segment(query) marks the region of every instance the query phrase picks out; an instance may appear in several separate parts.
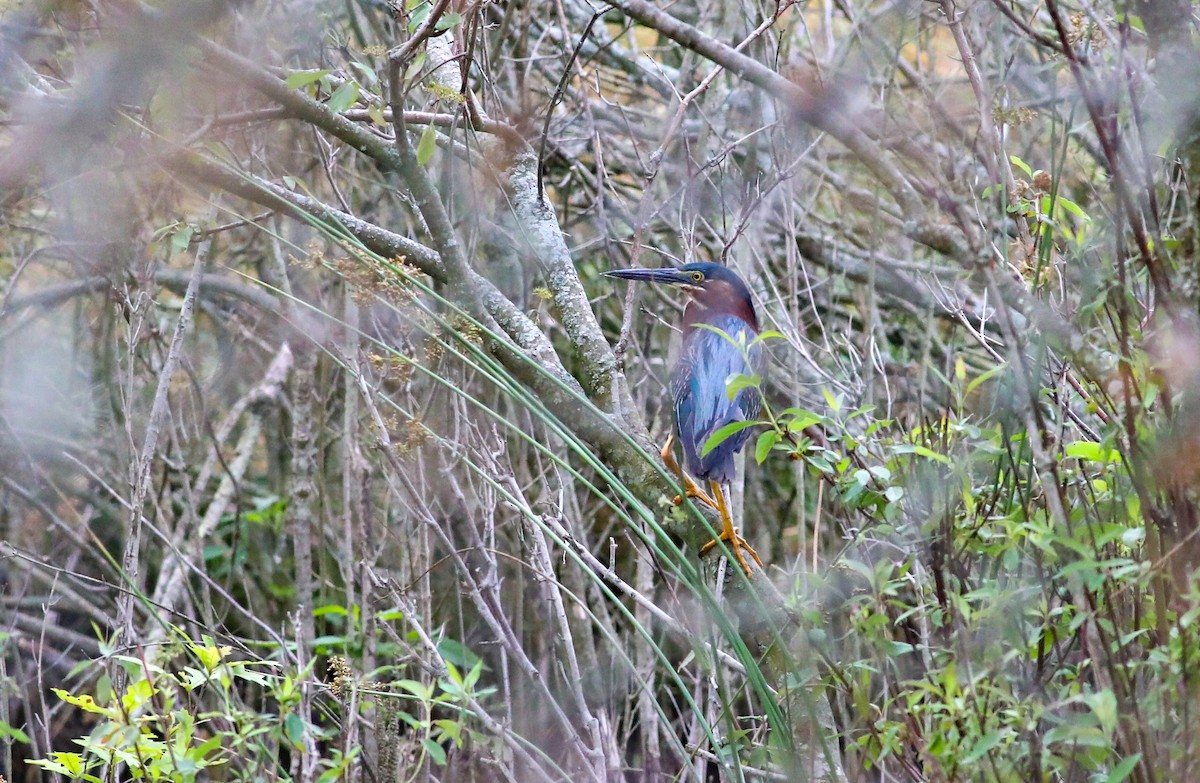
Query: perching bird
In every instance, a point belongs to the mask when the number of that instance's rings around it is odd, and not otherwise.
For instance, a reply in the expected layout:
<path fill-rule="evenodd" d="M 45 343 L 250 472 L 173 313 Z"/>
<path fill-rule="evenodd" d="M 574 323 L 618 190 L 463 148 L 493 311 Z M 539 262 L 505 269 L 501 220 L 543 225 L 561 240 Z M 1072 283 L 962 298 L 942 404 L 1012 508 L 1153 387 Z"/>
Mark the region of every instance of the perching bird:
<path fill-rule="evenodd" d="M 750 434 L 750 428 L 739 429 L 702 456 L 705 444 L 714 433 L 729 423 L 756 420 L 762 404 L 757 387 L 748 385 L 730 396 L 727 383 L 737 375 L 760 376 L 766 357 L 757 341 L 758 322 L 748 287 L 734 271 L 713 262 L 692 262 L 677 268 L 616 270 L 605 273 L 611 277 L 676 286 L 691 296 L 682 316 L 683 349 L 671 377 L 674 430 L 682 446 L 684 467 L 690 476 L 710 483 L 711 497 L 677 468 L 670 437 L 661 452 L 665 464 L 682 478 L 688 494 L 713 507 L 721 517 L 722 530 L 717 539 L 727 543 L 748 576 L 753 572 L 742 552 L 748 552 L 761 569 L 761 559 L 734 527 L 723 488 L 735 478 L 735 455 L 743 448 Z M 717 544 L 712 540 L 700 550 L 703 555 Z"/>

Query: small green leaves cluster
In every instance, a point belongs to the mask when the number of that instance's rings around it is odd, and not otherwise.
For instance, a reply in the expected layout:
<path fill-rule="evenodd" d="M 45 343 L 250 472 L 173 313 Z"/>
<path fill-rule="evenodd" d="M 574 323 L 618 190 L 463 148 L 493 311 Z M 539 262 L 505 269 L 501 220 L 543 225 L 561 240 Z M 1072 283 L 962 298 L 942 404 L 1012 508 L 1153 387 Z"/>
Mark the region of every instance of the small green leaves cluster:
<path fill-rule="evenodd" d="M 859 586 L 841 609 L 847 619 L 844 639 L 858 651 L 840 661 L 830 674 L 830 686 L 845 695 L 867 729 L 853 739 L 859 759 L 867 769 L 920 748 L 924 767 L 936 779 L 1028 780 L 1039 769 L 1047 779 L 1127 780 L 1138 762 L 1138 754 L 1120 755 L 1117 734 L 1123 710 L 1113 690 L 1097 687 L 1091 671 L 1106 662 L 1090 658 L 1080 641 L 1084 633 L 1101 633 L 1106 653 L 1137 681 L 1161 683 L 1166 692 L 1178 685 L 1183 668 L 1169 656 L 1147 654 L 1153 610 L 1147 601 L 1152 577 L 1140 545 L 1145 533 L 1138 506 L 1127 501 L 1130 493 L 1121 455 L 1108 444 L 1076 441 L 1063 444 L 1055 451 L 1068 493 L 1092 501 L 1070 507 L 1070 525 L 1057 524 L 1039 498 L 1040 486 L 1024 467 L 1030 459 L 1025 433 L 948 417 L 911 434 L 909 443 L 894 445 L 888 465 L 892 478 L 917 495 L 928 512 L 907 519 L 909 541 L 879 523 L 870 528 L 871 538 L 891 539 L 889 556 L 863 562 L 847 556 L 838 565 Z M 1072 601 L 1081 594 L 1091 597 L 1082 609 Z"/>
<path fill-rule="evenodd" d="M 412 702 L 409 709 L 397 712 L 397 717 L 410 728 L 419 739 L 420 754 L 416 766 L 424 762 L 426 756 L 436 765 L 443 766 L 447 763 L 446 747 L 462 748 L 468 737 L 478 744 L 488 742 L 488 738 L 474 729 L 471 720 L 471 704 L 494 693 L 496 688 L 479 688 L 479 679 L 484 670 L 484 662 L 480 659 L 465 674 L 451 662 L 446 661 L 446 674 L 430 684 L 403 678 L 391 684 L 390 691 L 401 699 Z"/>
<path fill-rule="evenodd" d="M 174 256 L 187 250 L 197 231 L 197 227 L 191 224 L 177 221 L 158 228 L 153 235 L 154 246 L 159 246 L 165 241 L 170 256 Z"/>
<path fill-rule="evenodd" d="M 434 5 L 430 0 L 406 0 L 405 6 L 408 16 L 407 22 L 408 32 L 413 34 L 426 23 Z M 434 33 L 442 33 L 460 24 L 462 20 L 461 14 L 454 12 L 445 12 L 437 20 L 434 27 Z"/>
<path fill-rule="evenodd" d="M 119 693 L 107 677 L 100 677 L 95 695 L 58 688 L 51 689 L 63 702 L 95 717 L 95 727 L 88 735 L 75 740 L 79 751 L 57 751 L 30 763 L 71 780 L 102 783 L 95 772 L 103 768 L 125 770 L 131 779 L 186 783 L 207 778 L 207 769 L 229 763 L 243 747 L 263 744 L 269 737 L 277 742 L 298 741 L 296 712 L 290 711 L 300 697 L 293 679 L 275 674 L 271 662 L 234 659 L 230 648 L 216 645 L 211 639 L 192 640 L 180 634 L 177 642 L 190 662 L 170 669 L 146 659 L 120 655 L 111 656 L 122 670 L 126 683 Z M 235 692 L 249 686 L 268 694 L 290 721 L 235 706 Z M 198 705 L 212 699 L 226 708 L 206 711 Z M 306 727 L 320 736 L 315 726 Z"/>
<path fill-rule="evenodd" d="M 307 89 L 312 97 L 325 99 L 328 110 L 338 113 L 343 112 L 355 105 L 360 96 L 361 88 L 357 81 L 336 76 L 329 69 L 294 71 L 284 81 L 289 89 Z M 358 72 L 370 78 L 376 78 L 373 69 L 360 63 L 356 63 Z M 382 125 L 382 114 L 380 120 Z"/>
<path fill-rule="evenodd" d="M 840 527 L 877 547 L 851 548 L 837 559 L 832 575 L 814 574 L 808 579 L 850 592 L 832 616 L 811 616 L 813 644 L 836 645 L 821 676 L 860 727 L 848 738 L 854 761 L 869 770 L 917 755 L 929 779 L 1046 780 L 1084 779 L 1119 783 L 1133 777 L 1142 755 L 1119 741 L 1139 724 L 1171 727 L 1170 703 L 1200 659 L 1194 623 L 1200 612 L 1164 623 L 1165 602 L 1155 600 L 1156 576 L 1147 548 L 1149 534 L 1127 456 L 1116 446 L 1120 431 L 1112 426 L 1097 439 L 1047 440 L 1063 510 L 1050 507 L 1026 430 L 1003 417 L 981 418 L 970 411 L 1010 395 L 1012 368 L 1002 363 L 980 369 L 959 358 L 945 378 L 950 409 L 908 430 L 877 417 L 870 406 L 854 408 L 829 389 L 821 412 L 796 407 L 775 411 L 765 402 L 761 420 L 732 423 L 711 434 L 705 452 L 744 429 L 756 430 L 755 457 L 761 464 L 773 457 L 802 462 L 808 477 L 834 490 L 824 495 Z M 1156 683 L 1148 690 L 1164 698 L 1132 701 L 1095 674 L 1103 666 L 1112 682 Z M 762 385 L 757 376 L 735 376 L 726 383 L 729 395 Z"/>
<path fill-rule="evenodd" d="M 1159 706 L 1170 704 L 1196 655 L 1193 629 L 1160 622 L 1152 561 L 1146 550 L 1147 529 L 1126 457 L 1115 445 L 1115 427 L 1098 439 L 1048 442 L 1065 517 L 1048 507 L 1045 485 L 1031 469 L 1033 450 L 1026 431 L 1007 422 L 975 419 L 965 402 L 990 388 L 1002 396 L 1008 367 L 1002 364 L 974 375 L 960 360 L 948 379 L 954 411 L 900 436 L 857 438 L 858 467 L 846 471 L 867 486 L 896 483 L 914 503 L 892 528 L 877 514 L 864 524 L 866 537 L 887 542 L 884 557 L 846 556 L 837 566 L 856 587 L 841 610 L 846 618 L 842 639 L 857 652 L 840 659 L 827 676 L 831 688 L 844 695 L 864 729 L 853 738 L 859 761 L 868 769 L 919 751 L 923 769 L 932 779 L 1045 780 L 1084 779 L 1118 783 L 1133 776 L 1142 754 L 1122 749 L 1121 732 L 1134 730 L 1134 724 L 1164 728 L 1174 719 Z M 1136 703 L 1096 674 L 1102 668 L 1113 683 L 1150 683 Z M 833 399 L 824 428 L 836 425 L 839 407 Z"/>
<path fill-rule="evenodd" d="M 389 125 L 384 113 L 386 105 L 375 93 L 379 83 L 379 76 L 375 68 L 368 63 L 356 60 L 350 63 L 354 78 L 345 73 L 337 74 L 327 69 L 302 70 L 291 72 L 284 81 L 288 89 L 305 89 L 312 98 L 323 100 L 330 112 L 343 113 L 363 100 L 368 118 L 378 127 L 383 128 Z M 409 34 L 415 33 L 428 19 L 433 5 L 427 0 L 407 0 L 405 7 Z M 416 148 L 416 159 L 421 166 L 427 166 L 434 156 L 438 135 L 436 126 L 430 122 L 423 130 Z M 423 48 L 414 53 L 404 67 L 403 80 L 409 83 L 421 74 L 427 60 L 427 55 Z M 441 14 L 434 25 L 433 35 L 441 34 L 461 24 L 461 13 L 451 11 Z M 462 102 L 462 95 L 433 82 L 428 88 L 439 101 Z"/>
<path fill-rule="evenodd" d="M 360 684 L 348 659 L 340 655 L 332 655 L 329 660 L 332 693 L 348 707 L 354 705 L 365 712 L 374 709 L 383 769 L 393 769 L 397 757 L 404 755 L 404 768 L 418 772 L 427 761 L 439 766 L 447 764 L 449 748 L 462 748 L 468 740 L 477 749 L 494 744 L 494 739 L 477 730 L 474 708 L 497 691 L 494 687 L 482 687 L 480 681 L 488 667 L 481 658 L 456 640 L 446 637 L 437 644 L 438 655 L 445 668 L 442 676 L 424 681 L 407 678 L 377 679 L 381 672 L 375 672 L 373 680 Z M 409 729 L 403 736 L 409 746 L 415 746 L 415 754 L 400 754 L 401 725 Z M 391 611 L 380 615 L 380 619 L 399 619 L 403 613 Z M 351 698 L 356 689 L 360 698 Z"/>
<path fill-rule="evenodd" d="M 896 516 L 904 493 L 903 488 L 893 484 L 891 470 L 883 464 L 869 464 L 856 454 L 861 444 L 888 426 L 892 422 L 870 419 L 875 407 L 865 406 L 846 411 L 843 396 L 824 390 L 829 413 L 822 414 L 794 406 L 775 413 L 764 397 L 762 420 L 730 422 L 714 431 L 703 444 L 700 455 L 706 455 L 735 434 L 751 428 L 760 429 L 753 451 L 756 462 L 761 465 L 773 454 L 803 461 L 814 474 L 832 481 L 841 491 L 842 501 L 852 507 L 875 510 L 888 518 Z M 726 393 L 731 400 L 745 389 L 761 390 L 763 379 L 760 375 L 735 374 L 726 381 Z M 779 332 L 766 330 L 748 343 L 742 334 L 736 339 L 712 327 L 700 325 L 722 335 L 740 349 L 748 362 L 750 348 L 763 341 L 787 338 Z M 917 453 L 921 448 L 903 443 L 895 453 Z M 854 431 L 862 432 L 861 436 L 852 435 Z M 927 454 L 939 456 L 926 449 Z"/>

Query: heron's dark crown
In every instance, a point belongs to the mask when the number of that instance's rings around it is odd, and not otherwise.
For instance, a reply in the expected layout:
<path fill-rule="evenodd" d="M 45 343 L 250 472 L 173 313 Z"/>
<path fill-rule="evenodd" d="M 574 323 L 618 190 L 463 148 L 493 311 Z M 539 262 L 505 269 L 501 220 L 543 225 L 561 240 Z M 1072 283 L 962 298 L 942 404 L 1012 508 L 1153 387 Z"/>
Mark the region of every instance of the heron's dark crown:
<path fill-rule="evenodd" d="M 690 333 L 696 322 L 708 322 L 715 314 L 730 314 L 745 320 L 756 332 L 758 328 L 757 316 L 749 289 L 739 275 L 727 267 L 711 262 L 692 262 L 678 267 L 679 273 L 688 274 L 699 271 L 704 279 L 691 284 L 684 284 L 684 288 L 691 294 L 694 303 L 685 309 L 684 324 L 685 335 Z"/>
<path fill-rule="evenodd" d="M 726 283 L 734 289 L 734 293 L 748 302 L 751 302 L 751 295 L 748 287 L 739 275 L 730 268 L 716 263 L 699 261 L 700 262 L 691 262 L 678 267 L 679 271 L 687 273 L 697 271 L 704 275 L 704 280 L 696 287 L 706 287 L 712 284 Z"/>

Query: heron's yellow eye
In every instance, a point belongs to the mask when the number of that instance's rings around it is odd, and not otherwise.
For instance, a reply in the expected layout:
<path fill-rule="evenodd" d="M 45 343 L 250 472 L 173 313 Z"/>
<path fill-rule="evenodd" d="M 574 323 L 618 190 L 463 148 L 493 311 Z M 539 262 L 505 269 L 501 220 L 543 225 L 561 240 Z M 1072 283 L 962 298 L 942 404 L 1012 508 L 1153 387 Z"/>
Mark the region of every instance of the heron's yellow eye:
<path fill-rule="evenodd" d="M 692 271 L 690 277 L 696 282 L 702 282 L 704 279 L 704 274 L 698 271 Z"/>

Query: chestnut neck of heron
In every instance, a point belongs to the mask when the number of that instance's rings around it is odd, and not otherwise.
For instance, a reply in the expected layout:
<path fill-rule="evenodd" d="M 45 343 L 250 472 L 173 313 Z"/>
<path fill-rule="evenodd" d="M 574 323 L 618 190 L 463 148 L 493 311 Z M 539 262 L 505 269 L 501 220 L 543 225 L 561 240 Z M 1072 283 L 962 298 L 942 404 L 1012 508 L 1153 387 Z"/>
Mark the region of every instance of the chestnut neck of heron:
<path fill-rule="evenodd" d="M 759 328 L 756 312 L 751 301 L 724 281 L 716 281 L 692 293 L 692 297 L 685 308 L 682 325 L 685 338 L 693 331 L 698 323 L 711 323 L 717 316 L 728 315 L 738 318 L 746 322 L 756 334 Z"/>

